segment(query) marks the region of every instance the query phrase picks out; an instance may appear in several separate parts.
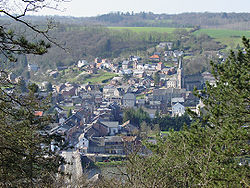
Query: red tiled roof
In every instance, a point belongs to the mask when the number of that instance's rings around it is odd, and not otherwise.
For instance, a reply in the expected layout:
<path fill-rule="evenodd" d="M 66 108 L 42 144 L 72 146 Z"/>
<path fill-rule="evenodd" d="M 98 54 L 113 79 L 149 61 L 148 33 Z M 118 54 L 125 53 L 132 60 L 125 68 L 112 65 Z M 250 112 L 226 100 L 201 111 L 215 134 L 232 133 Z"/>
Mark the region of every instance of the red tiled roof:
<path fill-rule="evenodd" d="M 153 55 L 149 58 L 155 58 L 153 59 L 159 58 L 159 56 L 155 54 L 156 55 Z"/>
<path fill-rule="evenodd" d="M 35 111 L 35 116 L 42 116 L 43 115 L 43 111 Z"/>

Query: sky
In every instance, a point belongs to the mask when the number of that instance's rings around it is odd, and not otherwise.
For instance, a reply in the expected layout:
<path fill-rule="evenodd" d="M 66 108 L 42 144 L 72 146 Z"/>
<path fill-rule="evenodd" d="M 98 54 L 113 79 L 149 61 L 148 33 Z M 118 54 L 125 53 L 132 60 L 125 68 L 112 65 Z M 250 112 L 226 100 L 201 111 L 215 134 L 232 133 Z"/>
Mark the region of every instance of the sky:
<path fill-rule="evenodd" d="M 37 14 L 42 15 L 58 15 L 80 17 L 84 17 L 95 16 L 112 12 L 118 12 L 116 11 L 125 12 L 133 12 L 135 13 L 143 11 L 148 12 L 159 13 L 174 14 L 186 12 L 250 12 L 250 0 L 71 0 L 70 2 L 64 3 L 60 5 L 62 11 L 57 11 L 47 10 L 43 9 L 42 11 Z"/>

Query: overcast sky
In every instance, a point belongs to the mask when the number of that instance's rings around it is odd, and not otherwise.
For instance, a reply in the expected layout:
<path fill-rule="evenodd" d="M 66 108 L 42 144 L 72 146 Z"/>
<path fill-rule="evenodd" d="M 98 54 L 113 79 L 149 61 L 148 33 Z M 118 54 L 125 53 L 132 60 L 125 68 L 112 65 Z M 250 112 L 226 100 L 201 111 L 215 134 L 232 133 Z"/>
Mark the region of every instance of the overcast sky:
<path fill-rule="evenodd" d="M 186 12 L 240 12 L 250 12 L 250 0 L 71 0 L 71 2 L 65 3 L 61 5 L 66 10 L 62 12 L 57 12 L 49 10 L 43 10 L 38 14 L 49 15 L 53 15 L 57 14 L 60 15 L 80 17 L 89 16 L 94 16 L 117 11 L 125 12 L 129 11 L 130 12 L 134 11 L 135 13 L 143 11 L 147 12 L 172 14 Z"/>

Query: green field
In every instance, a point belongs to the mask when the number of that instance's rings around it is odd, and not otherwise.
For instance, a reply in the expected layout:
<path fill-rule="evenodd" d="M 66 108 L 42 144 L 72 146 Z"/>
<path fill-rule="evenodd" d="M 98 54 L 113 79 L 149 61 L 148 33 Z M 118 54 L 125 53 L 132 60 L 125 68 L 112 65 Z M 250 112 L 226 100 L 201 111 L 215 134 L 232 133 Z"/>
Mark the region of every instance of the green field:
<path fill-rule="evenodd" d="M 247 36 L 245 37 L 250 38 L 250 31 L 235 30 L 231 30 L 213 29 L 200 29 L 200 30 L 195 32 L 196 35 L 202 34 L 203 33 L 208 35 L 215 39 L 217 41 L 222 42 L 220 43 L 225 44 L 229 47 L 227 48 L 235 48 L 239 43 L 241 46 L 241 40 L 242 36 Z"/>
<path fill-rule="evenodd" d="M 100 71 L 99 70 L 98 74 L 91 74 L 91 77 L 84 80 L 84 84 L 85 83 L 89 82 L 93 84 L 94 83 L 98 83 L 102 84 L 101 83 L 105 82 L 105 80 L 109 80 L 116 76 L 118 74 L 108 72 Z"/>
<path fill-rule="evenodd" d="M 245 37 L 250 38 L 250 31 L 236 30 L 215 29 L 214 29 L 200 29 L 193 34 L 198 35 L 202 33 L 209 35 L 217 41 L 228 46 L 228 48 L 234 48 L 238 45 L 236 44 L 241 44 L 241 40 L 242 36 L 247 36 Z M 109 29 L 116 30 L 128 30 L 139 33 L 142 32 L 151 32 L 168 33 L 170 34 L 178 28 L 160 27 L 108 27 Z M 190 28 L 186 28 L 184 29 L 190 30 Z"/>
<path fill-rule="evenodd" d="M 201 29 L 197 31 L 196 30 L 195 34 L 199 34 L 204 33 L 212 37 L 217 39 L 222 38 L 239 38 L 240 36 L 240 39 L 243 35 L 249 38 L 250 38 L 250 31 L 234 30 L 230 30 L 214 29 Z"/>
<path fill-rule="evenodd" d="M 142 32 L 152 32 L 167 33 L 171 33 L 177 29 L 177 28 L 161 27 L 108 27 L 109 29 L 118 30 L 128 30 L 139 33 Z M 191 28 L 184 28 L 188 30 Z"/>

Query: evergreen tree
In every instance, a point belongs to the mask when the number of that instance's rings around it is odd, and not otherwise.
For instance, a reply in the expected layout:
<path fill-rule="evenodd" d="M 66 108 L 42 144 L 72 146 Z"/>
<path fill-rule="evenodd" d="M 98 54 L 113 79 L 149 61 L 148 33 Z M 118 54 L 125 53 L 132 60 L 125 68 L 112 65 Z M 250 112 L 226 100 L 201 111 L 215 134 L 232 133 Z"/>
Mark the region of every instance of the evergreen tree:
<path fill-rule="evenodd" d="M 48 126 L 51 122 L 51 117 L 43 114 L 48 108 L 48 99 L 41 99 L 36 92 L 38 88 L 35 84 L 29 85 L 29 93 L 20 93 L 27 91 L 24 80 L 22 78 L 19 84 L 11 83 L 8 79 L 8 74 L 5 69 L 1 69 L 0 74 L 0 187 L 41 187 L 52 186 L 58 172 L 58 168 L 63 162 L 63 160 L 56 151 L 52 151 L 51 146 L 51 142 L 60 147 L 63 142 L 60 136 L 49 134 Z M 8 28 L 10 24 L 4 24 L 0 23 L 0 49 L 1 53 L 5 58 L 6 62 L 13 62 L 17 61 L 18 55 L 23 54 L 24 58 L 28 54 L 42 55 L 50 48 L 50 44 L 42 40 L 38 40 L 30 41 L 22 35 L 18 35 L 13 29 Z M 24 1 L 16 2 L 10 1 L 0 4 L 0 13 L 19 23 L 39 35 L 39 34 L 51 42 L 55 44 L 48 35 L 47 30 L 40 30 L 38 26 L 35 26 L 25 21 L 24 16 L 30 11 L 37 11 L 47 6 L 48 1 L 33 0 L 35 1 Z M 58 3 L 63 0 L 49 1 L 51 7 Z M 1 61 L 0 67 L 5 63 Z"/>

